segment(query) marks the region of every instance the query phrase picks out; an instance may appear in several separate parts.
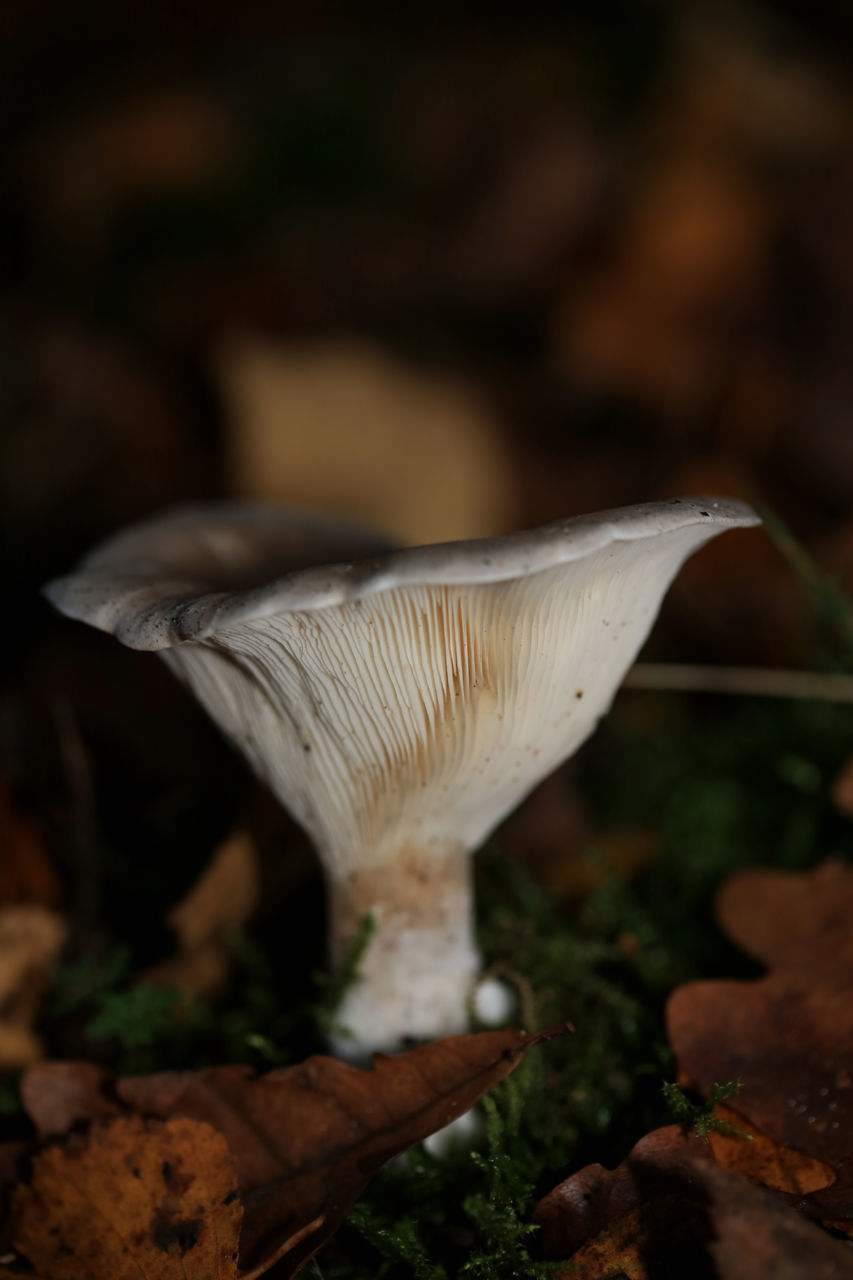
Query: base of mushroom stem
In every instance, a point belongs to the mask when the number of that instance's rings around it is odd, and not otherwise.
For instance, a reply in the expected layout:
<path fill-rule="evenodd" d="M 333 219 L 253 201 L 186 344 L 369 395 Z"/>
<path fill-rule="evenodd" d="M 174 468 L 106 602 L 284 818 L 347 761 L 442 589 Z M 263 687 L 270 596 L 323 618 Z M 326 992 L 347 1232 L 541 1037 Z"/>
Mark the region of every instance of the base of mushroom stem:
<path fill-rule="evenodd" d="M 373 1051 L 398 1052 L 419 1041 L 463 1033 L 469 1026 L 468 1004 L 482 962 L 474 941 L 472 874 L 470 855 L 456 851 L 436 854 L 409 847 L 399 851 L 394 860 L 353 872 L 330 885 L 332 963 L 336 968 L 344 961 L 366 917 L 373 917 L 374 928 L 358 964 L 358 974 L 333 1016 L 339 1030 L 329 1038 L 334 1054 L 352 1060 L 366 1059 Z"/>

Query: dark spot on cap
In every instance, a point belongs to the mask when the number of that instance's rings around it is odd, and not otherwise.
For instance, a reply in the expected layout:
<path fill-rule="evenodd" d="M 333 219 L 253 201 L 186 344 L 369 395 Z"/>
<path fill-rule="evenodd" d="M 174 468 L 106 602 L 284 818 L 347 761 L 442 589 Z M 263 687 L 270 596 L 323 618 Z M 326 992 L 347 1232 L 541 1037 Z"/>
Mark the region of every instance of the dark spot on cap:
<path fill-rule="evenodd" d="M 579 700 L 584 696 L 584 692 L 581 688 L 575 691 L 575 698 Z"/>
<path fill-rule="evenodd" d="M 700 515 L 704 517 L 709 517 L 710 513 L 708 511 L 702 510 L 701 509 L 700 514 Z"/>

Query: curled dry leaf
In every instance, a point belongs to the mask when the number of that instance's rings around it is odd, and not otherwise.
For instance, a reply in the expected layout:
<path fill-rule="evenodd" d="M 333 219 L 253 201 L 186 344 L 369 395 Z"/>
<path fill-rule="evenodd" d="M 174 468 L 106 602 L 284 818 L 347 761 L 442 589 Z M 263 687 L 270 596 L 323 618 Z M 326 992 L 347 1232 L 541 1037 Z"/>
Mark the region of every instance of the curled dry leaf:
<path fill-rule="evenodd" d="M 237 1251 L 242 1214 L 233 1161 L 224 1138 L 207 1123 L 180 1118 L 162 1122 L 131 1115 L 95 1122 L 87 1132 L 71 1134 L 63 1144 L 49 1145 L 34 1157 L 30 1181 L 15 1188 L 10 1203 L 13 1248 L 41 1280 L 141 1280 L 231 1280 L 237 1276 Z"/>
<path fill-rule="evenodd" d="M 224 1139 L 233 1159 L 244 1216 L 240 1244 L 240 1265 L 259 1275 L 281 1258 L 276 1277 L 293 1276 L 337 1228 L 368 1181 L 387 1161 L 459 1116 L 515 1067 L 527 1050 L 556 1033 L 532 1035 L 506 1029 L 434 1042 L 394 1058 L 376 1055 L 372 1070 L 365 1071 L 321 1055 L 295 1066 L 260 1075 L 242 1064 L 117 1080 L 87 1063 L 41 1063 L 27 1073 L 21 1085 L 24 1104 L 42 1136 L 57 1136 L 87 1120 L 102 1121 L 105 1115 L 136 1115 L 168 1122 L 178 1117 L 213 1126 Z"/>
<path fill-rule="evenodd" d="M 738 1079 L 742 1085 L 733 1109 L 773 1143 L 827 1164 L 833 1173 L 832 1183 L 804 1193 L 796 1202 L 802 1211 L 853 1235 L 853 977 L 853 940 L 849 924 L 853 913 L 853 869 L 831 861 L 806 874 L 766 871 L 742 873 L 728 882 L 718 898 L 717 913 L 724 930 L 745 950 L 771 967 L 770 974 L 753 982 L 697 982 L 677 990 L 670 999 L 667 1013 L 670 1038 L 683 1076 L 706 1095 L 716 1081 Z"/>
<path fill-rule="evenodd" d="M 718 1167 L 711 1148 L 676 1125 L 647 1134 L 616 1169 L 609 1172 L 600 1165 L 589 1165 L 560 1185 L 540 1203 L 534 1216 L 542 1228 L 542 1247 L 547 1258 L 569 1260 L 556 1276 L 597 1280 L 671 1280 L 675 1277 L 713 1277 L 717 1280 L 843 1280 L 853 1275 L 853 1261 L 846 1247 L 788 1209 L 782 1201 L 740 1175 Z"/>

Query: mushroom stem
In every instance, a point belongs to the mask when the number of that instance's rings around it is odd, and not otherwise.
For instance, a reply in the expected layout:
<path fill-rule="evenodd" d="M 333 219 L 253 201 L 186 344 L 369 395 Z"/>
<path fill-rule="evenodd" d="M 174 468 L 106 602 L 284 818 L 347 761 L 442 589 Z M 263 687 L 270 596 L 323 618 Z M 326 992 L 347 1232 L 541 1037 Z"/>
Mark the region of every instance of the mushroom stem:
<path fill-rule="evenodd" d="M 399 1051 L 408 1041 L 456 1034 L 468 1029 L 467 1001 L 482 963 L 473 938 L 472 857 L 458 846 L 439 852 L 408 844 L 398 850 L 395 859 L 351 870 L 330 883 L 331 963 L 340 966 L 367 915 L 373 917 L 377 926 L 362 956 L 357 977 L 335 1014 L 341 1031 L 332 1047 L 342 1056 L 358 1058 L 374 1050 Z"/>

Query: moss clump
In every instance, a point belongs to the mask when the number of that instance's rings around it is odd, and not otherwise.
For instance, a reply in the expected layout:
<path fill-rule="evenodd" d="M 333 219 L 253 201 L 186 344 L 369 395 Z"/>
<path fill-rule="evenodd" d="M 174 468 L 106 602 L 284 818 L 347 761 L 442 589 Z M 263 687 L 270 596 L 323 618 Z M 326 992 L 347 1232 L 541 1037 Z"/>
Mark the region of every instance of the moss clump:
<path fill-rule="evenodd" d="M 710 1141 L 710 1134 L 714 1131 L 741 1137 L 751 1142 L 754 1136 L 732 1123 L 714 1114 L 715 1109 L 719 1104 L 738 1093 L 743 1085 L 738 1080 L 724 1083 L 716 1083 L 711 1087 L 707 1101 L 691 1099 L 675 1082 L 665 1082 L 662 1087 L 662 1095 L 674 1121 L 706 1143 Z"/>

